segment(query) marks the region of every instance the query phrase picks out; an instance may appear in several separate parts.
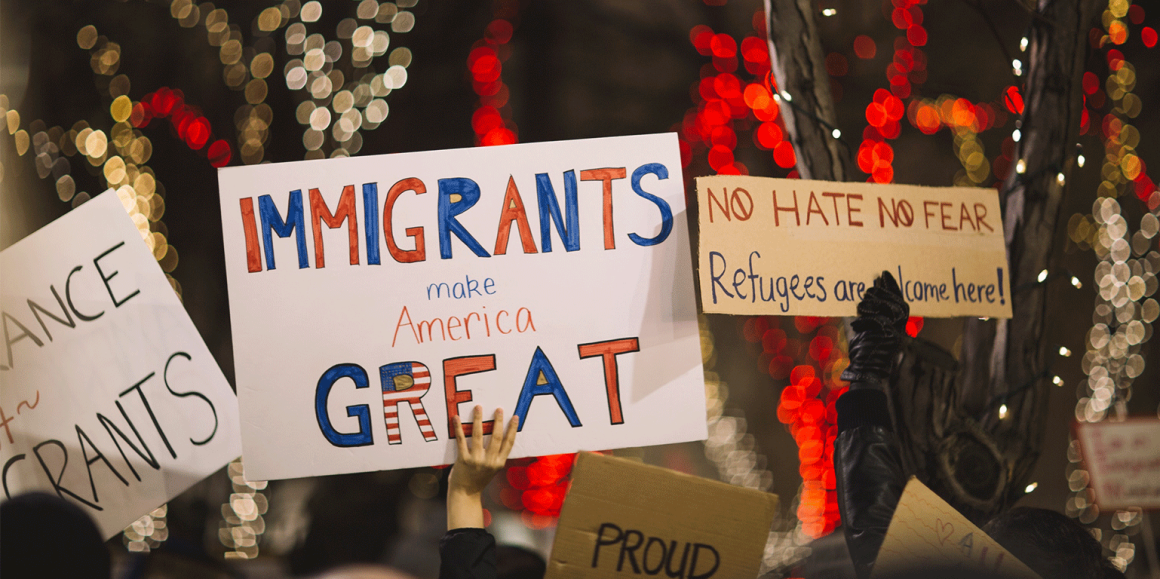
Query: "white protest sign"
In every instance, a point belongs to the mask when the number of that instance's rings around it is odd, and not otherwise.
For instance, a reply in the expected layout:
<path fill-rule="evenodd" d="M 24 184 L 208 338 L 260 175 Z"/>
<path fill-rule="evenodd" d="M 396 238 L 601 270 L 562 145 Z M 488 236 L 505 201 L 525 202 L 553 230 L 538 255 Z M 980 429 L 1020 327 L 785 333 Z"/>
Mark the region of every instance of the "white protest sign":
<path fill-rule="evenodd" d="M 705 439 L 706 433 L 703 381 L 679 151 L 675 134 L 666 134 L 297 162 L 221 169 L 219 178 L 246 477 L 270 479 L 447 464 L 456 456 L 449 415 L 469 415 L 475 404 L 524 417 L 512 458 Z"/>
<path fill-rule="evenodd" d="M 115 192 L 105 192 L 0 253 L 0 303 L 6 347 L 0 367 L 0 422 L 0 456 L 5 497 L 39 489 L 75 501 L 94 517 L 106 538 L 217 470 L 240 454 L 236 397 Z"/>
<path fill-rule="evenodd" d="M 1010 279 L 997 192 L 989 188 L 945 188 L 764 178 L 748 176 L 715 176 L 696 179 L 699 220 L 699 276 L 702 308 L 707 314 L 853 316 L 864 292 L 884 269 L 891 272 L 899 283 L 912 315 L 937 317 L 978 316 L 1011 317 Z"/>
<path fill-rule="evenodd" d="M 1104 421 L 1096 423 L 1078 423 L 1075 429 L 1081 448 L 1083 459 L 1091 477 L 1091 486 L 1095 492 L 1096 503 L 1104 510 L 1135 508 L 1155 509 L 1160 508 L 1160 420 L 1153 418 L 1138 418 L 1120 422 Z"/>

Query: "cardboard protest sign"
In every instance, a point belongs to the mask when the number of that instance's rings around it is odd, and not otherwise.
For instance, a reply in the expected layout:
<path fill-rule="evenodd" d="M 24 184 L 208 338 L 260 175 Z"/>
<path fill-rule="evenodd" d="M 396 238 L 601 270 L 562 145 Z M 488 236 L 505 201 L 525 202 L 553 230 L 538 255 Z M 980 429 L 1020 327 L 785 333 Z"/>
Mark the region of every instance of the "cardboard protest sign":
<path fill-rule="evenodd" d="M 899 283 L 913 315 L 936 317 L 974 316 L 1011 317 L 1010 281 L 997 191 L 987 188 L 944 188 L 778 179 L 743 176 L 715 176 L 696 179 L 699 219 L 699 276 L 702 310 L 708 313 L 767 315 L 853 316 L 864 292 L 884 269 L 891 272 Z"/>
<path fill-rule="evenodd" d="M 618 458 L 582 453 L 577 458 L 571 486 L 562 508 L 550 560 L 548 564 L 545 579 L 630 577 L 644 575 L 665 576 L 677 579 L 750 579 L 757 576 L 778 500 L 776 495 L 705 479 Z"/>
<path fill-rule="evenodd" d="M 0 253 L 0 303 L 6 347 L 0 367 L 0 455 L 5 498 L 39 489 L 74 501 L 94 517 L 107 538 L 240 455 L 237 399 L 116 193 L 105 192 Z"/>
<path fill-rule="evenodd" d="M 449 418 L 479 405 L 524 417 L 513 457 L 701 440 L 706 437 L 703 381 L 679 152 L 675 135 L 667 134 L 323 160 L 222 169 L 219 175 L 246 477 L 268 479 L 445 464 L 455 461 Z"/>
<path fill-rule="evenodd" d="M 944 569 L 954 567 L 971 569 L 1010 578 L 1038 579 L 1038 575 L 913 476 L 905 488 L 889 526 L 876 560 L 871 577 L 881 577 L 896 573 L 921 569 Z"/>
<path fill-rule="evenodd" d="M 1160 509 L 1160 420 L 1153 418 L 1138 418 L 1119 422 L 1103 421 L 1096 423 L 1078 423 L 1075 429 L 1081 448 L 1084 463 L 1090 474 L 1096 502 L 1104 510 L 1133 508 Z"/>

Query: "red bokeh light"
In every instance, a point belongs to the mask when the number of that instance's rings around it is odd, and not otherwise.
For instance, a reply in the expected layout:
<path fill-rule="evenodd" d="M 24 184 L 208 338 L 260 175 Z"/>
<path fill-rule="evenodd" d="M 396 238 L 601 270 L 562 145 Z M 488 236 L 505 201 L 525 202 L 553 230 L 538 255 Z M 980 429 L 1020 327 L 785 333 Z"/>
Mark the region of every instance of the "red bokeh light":
<path fill-rule="evenodd" d="M 735 58 L 737 52 L 737 45 L 735 40 L 730 36 L 726 34 L 715 34 L 710 41 L 710 48 L 712 55 L 718 58 L 725 59 Z"/>
<path fill-rule="evenodd" d="M 1023 115 L 1024 106 L 1024 102 L 1019 90 L 1018 87 L 1010 86 L 1004 92 L 1004 103 L 1007 109 L 1013 113 Z"/>
<path fill-rule="evenodd" d="M 1155 47 L 1157 43 L 1158 37 L 1157 31 L 1151 27 L 1144 27 L 1140 33 L 1141 39 L 1144 45 L 1149 48 Z"/>
<path fill-rule="evenodd" d="M 875 57 L 877 50 L 876 44 L 874 42 L 869 36 L 863 35 L 858 35 L 854 41 L 854 49 L 855 53 L 859 58 L 866 59 L 871 59 Z"/>

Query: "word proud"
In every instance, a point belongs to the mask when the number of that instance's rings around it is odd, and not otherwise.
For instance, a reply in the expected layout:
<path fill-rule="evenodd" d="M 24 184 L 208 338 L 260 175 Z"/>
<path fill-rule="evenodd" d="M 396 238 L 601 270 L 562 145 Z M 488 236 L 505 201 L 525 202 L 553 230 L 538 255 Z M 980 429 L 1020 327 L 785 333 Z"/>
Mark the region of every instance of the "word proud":
<path fill-rule="evenodd" d="M 274 237 L 295 238 L 298 268 L 309 268 L 311 252 L 315 268 L 323 269 L 326 265 L 322 226 L 333 229 L 347 226 L 349 265 L 360 265 L 360 236 L 365 240 L 367 265 L 382 265 L 381 249 L 384 242 L 390 258 L 399 263 L 423 262 L 428 258 L 425 227 L 404 227 L 403 231 L 410 240 L 410 249 L 401 248 L 396 240 L 393 214 L 396 204 L 404 194 L 423 195 L 428 192 L 427 185 L 419 178 L 409 177 L 398 181 L 388 189 L 384 203 L 380 206 L 378 182 L 364 183 L 361 187 L 361 235 L 359 226 L 360 214 L 355 184 L 344 186 L 334 209 L 328 206 L 319 188 L 309 189 L 305 199 L 301 189 L 290 190 L 281 211 L 270 194 L 259 196 L 256 211 L 253 197 L 239 199 L 248 273 L 263 272 L 263 248 L 266 270 L 276 269 Z M 530 227 L 525 204 L 513 176 L 509 177 L 498 217 L 498 224 L 491 252 L 459 221 L 459 217 L 474 207 L 483 195 L 480 185 L 472 179 L 460 177 L 438 179 L 436 217 L 440 259 L 452 259 L 452 235 L 477 256 L 484 258 L 507 253 L 513 223 L 524 254 L 549 253 L 553 251 L 553 228 L 566 252 L 580 251 L 579 182 L 599 182 L 603 205 L 602 225 L 605 251 L 617 249 L 613 218 L 613 181 L 630 178 L 626 167 L 581 170 L 578 181 L 575 169 L 563 173 L 564 200 L 561 204 L 551 177 L 546 173 L 536 174 L 536 210 L 539 220 L 539 247 Z M 647 247 L 665 242 L 673 229 L 673 212 L 668 202 L 645 190 L 641 184 L 643 178 L 650 175 L 662 180 L 669 178 L 667 167 L 658 163 L 645 163 L 631 172 L 630 183 L 632 192 L 655 205 L 660 217 L 660 231 L 651 238 L 630 232 L 627 237 L 634 244 Z M 313 242 L 313 253 L 307 248 L 307 201 Z"/>

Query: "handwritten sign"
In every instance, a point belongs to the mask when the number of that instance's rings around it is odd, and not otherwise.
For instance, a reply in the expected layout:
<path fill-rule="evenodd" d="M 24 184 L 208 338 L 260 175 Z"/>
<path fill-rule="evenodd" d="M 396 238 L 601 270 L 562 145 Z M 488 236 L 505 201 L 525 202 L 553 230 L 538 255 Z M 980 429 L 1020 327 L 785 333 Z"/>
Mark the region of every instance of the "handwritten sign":
<path fill-rule="evenodd" d="M 303 162 L 222 169 L 220 174 L 227 270 L 247 478 L 270 479 L 453 463 L 455 453 L 449 418 L 478 405 L 523 417 L 514 457 L 705 439 L 703 382 L 677 136 L 666 134 Z"/>
<path fill-rule="evenodd" d="M 594 578 L 625 578 L 641 576 L 665 576 L 677 579 L 750 579 L 757 576 L 769 531 L 778 503 L 777 496 L 618 458 L 583 453 L 578 456 L 572 483 L 563 505 L 545 579 Z"/>
<path fill-rule="evenodd" d="M 1038 575 L 999 544 L 915 478 L 911 478 L 904 490 L 879 551 L 871 576 L 880 577 L 920 569 L 943 569 L 955 567 L 978 570 L 988 574 L 1012 578 L 1038 579 Z"/>
<path fill-rule="evenodd" d="M 699 220 L 699 276 L 702 308 L 707 314 L 851 316 L 875 277 L 883 270 L 891 271 L 900 285 L 913 315 L 937 317 L 970 316 L 1011 317 L 1011 291 L 997 191 L 979 188 L 945 188 L 777 179 L 743 176 L 715 176 L 696 179 Z"/>
<path fill-rule="evenodd" d="M 1160 508 L 1160 420 L 1149 418 L 1138 418 L 1120 422 L 1078 423 L 1075 428 L 1085 463 L 1090 474 L 1097 504 L 1103 509 L 1108 510 L 1134 507 L 1152 509 Z"/>
<path fill-rule="evenodd" d="M 240 455 L 236 398 L 116 193 L 107 191 L 0 253 L 0 306 L 6 345 L 0 369 L 0 455 L 5 499 L 31 490 L 43 490 L 73 501 L 94 517 L 106 538 L 110 536 Z"/>

